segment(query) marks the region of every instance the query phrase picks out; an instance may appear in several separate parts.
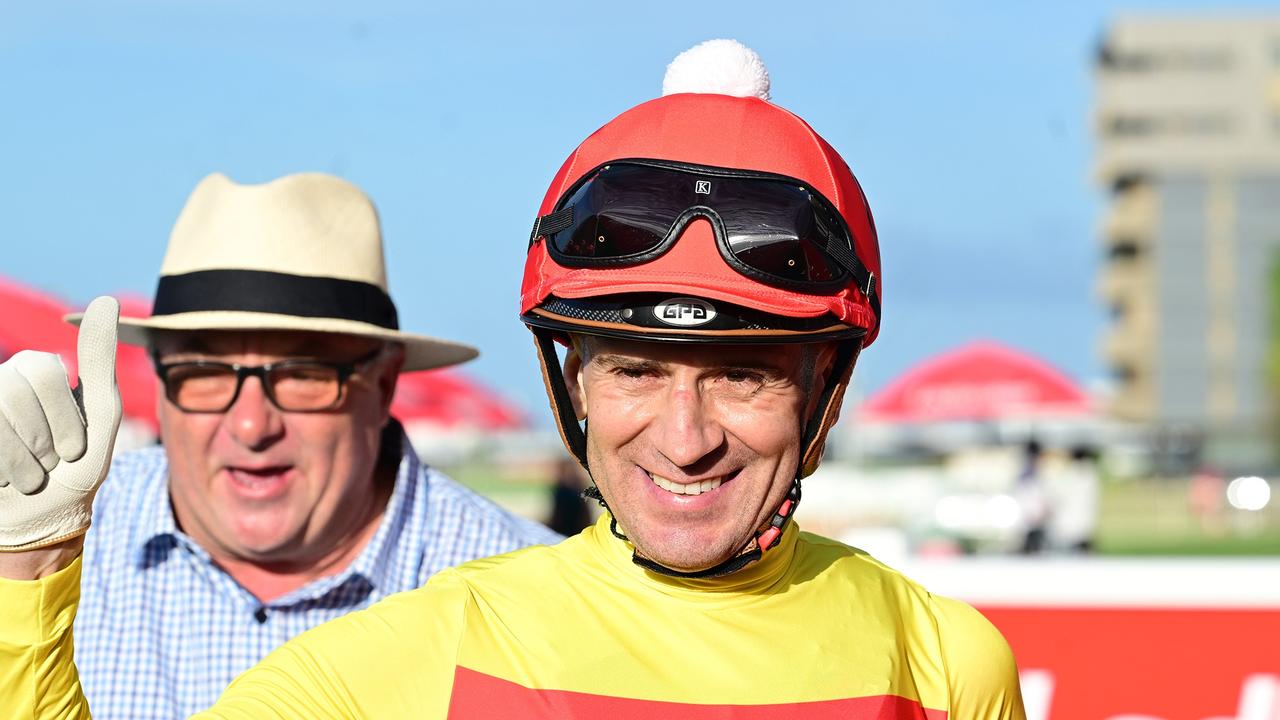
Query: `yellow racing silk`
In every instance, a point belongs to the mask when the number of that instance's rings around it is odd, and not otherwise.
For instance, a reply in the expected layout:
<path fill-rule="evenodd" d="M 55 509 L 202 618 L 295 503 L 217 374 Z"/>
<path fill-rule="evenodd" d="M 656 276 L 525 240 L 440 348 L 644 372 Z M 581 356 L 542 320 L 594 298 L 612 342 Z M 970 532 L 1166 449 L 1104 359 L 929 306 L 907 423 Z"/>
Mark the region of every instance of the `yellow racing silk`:
<path fill-rule="evenodd" d="M 607 516 L 590 529 L 555 546 L 532 547 L 442 572 L 420 589 L 403 593 L 299 635 L 234 682 L 204 718 L 383 718 L 655 720 L 662 717 L 701 720 L 830 720 L 1025 720 L 1014 661 L 1004 639 L 979 613 L 963 603 L 935 596 L 856 549 L 791 528 L 763 560 L 722 579 L 677 579 L 654 574 L 631 562 L 632 547 L 610 535 Z M 39 682 L 69 697 L 77 694 L 72 673 Z M 0 639 L 16 632 L 0 620 Z"/>

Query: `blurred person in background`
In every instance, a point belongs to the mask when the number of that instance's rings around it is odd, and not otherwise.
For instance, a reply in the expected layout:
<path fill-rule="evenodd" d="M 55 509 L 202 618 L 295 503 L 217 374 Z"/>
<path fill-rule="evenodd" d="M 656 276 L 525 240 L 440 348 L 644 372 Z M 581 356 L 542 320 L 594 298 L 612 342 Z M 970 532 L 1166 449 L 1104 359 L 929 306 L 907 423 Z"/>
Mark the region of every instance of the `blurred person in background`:
<path fill-rule="evenodd" d="M 1068 462 L 1050 477 L 1049 495 L 1052 508 L 1046 529 L 1048 545 L 1055 550 L 1080 553 L 1093 552 L 1098 522 L 1100 485 L 1097 451 L 1092 447 L 1083 445 L 1071 448 Z"/>
<path fill-rule="evenodd" d="M 469 346 L 401 331 L 386 285 L 380 228 L 374 205 L 356 186 L 322 173 L 291 175 L 263 185 L 240 185 L 214 173 L 196 186 L 172 231 L 150 319 L 121 318 L 120 339 L 151 349 L 162 389 L 158 410 L 163 446 L 118 456 L 93 507 L 92 528 L 84 539 L 80 610 L 75 626 L 75 661 L 96 718 L 182 718 L 211 705 L 230 681 L 295 634 L 390 595 L 418 587 L 441 569 L 475 558 L 559 539 L 539 525 L 512 516 L 420 462 L 389 409 L 400 371 L 450 366 L 477 355 Z M 0 505 L 72 467 L 85 448 L 85 430 L 55 357 L 27 352 L 0 366 L 0 484 Z M 54 530 L 28 525 L 1 544 L 36 545 L 83 532 L 89 500 L 62 506 Z M 94 379 L 109 388 L 116 344 L 112 339 L 79 360 L 86 395 Z M 111 419 L 88 408 L 85 416 L 100 445 Z M 100 305 L 96 328 L 82 327 L 81 333 L 115 334 L 115 322 Z M 40 419 L 41 409 L 62 408 L 61 423 Z M 0 658 L 0 676 L 12 670 L 11 658 Z"/>
<path fill-rule="evenodd" d="M 1043 449 L 1039 441 L 1031 438 L 1023 447 L 1023 466 L 1017 478 L 1013 493 L 1021 511 L 1024 530 L 1023 540 L 1019 549 L 1022 554 L 1038 554 L 1045 549 L 1046 535 L 1051 509 L 1042 466 Z"/>
<path fill-rule="evenodd" d="M 565 459 L 557 464 L 555 477 L 551 487 L 551 512 L 547 524 L 553 531 L 566 536 L 574 535 L 591 524 L 592 516 L 589 504 L 583 494 L 585 487 L 580 466 L 571 460 Z"/>
<path fill-rule="evenodd" d="M 879 247 L 866 199 L 844 160 L 804 121 L 768 100 L 768 77 L 758 57 L 735 42 L 708 42 L 681 55 L 668 70 L 663 97 L 628 110 L 582 142 L 549 186 L 527 246 L 521 317 L 534 333 L 551 403 L 566 446 L 587 469 L 606 511 L 595 525 L 556 546 L 529 548 L 444 571 L 425 585 L 297 637 L 234 682 L 207 717 L 585 718 L 590 717 L 948 717 L 967 720 L 1025 720 L 1014 661 L 1004 638 L 975 609 L 928 591 L 856 549 L 799 530 L 792 520 L 804 478 L 816 470 L 858 354 L 875 339 L 880 323 Z M 24 658 L 21 671 L 0 679 L 0 701 L 22 684 L 48 688 L 40 697 L 9 701 L 13 713 L 82 715 L 67 629 L 32 618 L 73 615 L 78 576 L 71 547 L 39 564 L 21 552 L 0 568 L 0 606 L 20 610 L 0 617 L 0 638 Z M 43 494 L 11 495 L 17 508 L 37 506 Z"/>
<path fill-rule="evenodd" d="M 1227 483 L 1225 474 L 1213 466 L 1203 466 L 1193 474 L 1188 486 L 1188 505 L 1202 533 L 1209 537 L 1221 537 L 1227 534 L 1228 526 L 1226 512 L 1226 493 Z"/>

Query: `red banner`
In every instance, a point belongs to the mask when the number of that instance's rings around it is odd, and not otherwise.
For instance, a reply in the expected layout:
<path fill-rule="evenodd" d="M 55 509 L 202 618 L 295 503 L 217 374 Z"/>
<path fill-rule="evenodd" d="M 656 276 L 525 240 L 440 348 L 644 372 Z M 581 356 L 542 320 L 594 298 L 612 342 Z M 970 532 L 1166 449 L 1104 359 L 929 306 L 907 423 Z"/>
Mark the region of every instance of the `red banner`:
<path fill-rule="evenodd" d="M 1029 720 L 1280 720 L 1280 609 L 1198 609 L 1114 607 L 979 607 L 1004 634 L 1014 650 L 1022 675 Z"/>

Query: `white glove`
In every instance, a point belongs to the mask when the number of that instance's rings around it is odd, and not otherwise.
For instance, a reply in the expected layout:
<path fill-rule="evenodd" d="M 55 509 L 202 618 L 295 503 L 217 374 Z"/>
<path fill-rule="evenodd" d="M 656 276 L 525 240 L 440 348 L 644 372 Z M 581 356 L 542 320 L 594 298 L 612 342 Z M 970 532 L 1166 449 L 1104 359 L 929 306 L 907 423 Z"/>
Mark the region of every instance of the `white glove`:
<path fill-rule="evenodd" d="M 103 296 L 94 300 L 86 310 L 79 332 L 77 350 L 80 382 L 75 391 L 70 389 L 65 368 L 56 354 L 22 350 L 0 366 L 0 552 L 24 551 L 51 545 L 84 534 L 90 523 L 93 496 L 108 472 L 122 409 L 115 377 L 115 362 L 119 305 L 115 299 Z"/>

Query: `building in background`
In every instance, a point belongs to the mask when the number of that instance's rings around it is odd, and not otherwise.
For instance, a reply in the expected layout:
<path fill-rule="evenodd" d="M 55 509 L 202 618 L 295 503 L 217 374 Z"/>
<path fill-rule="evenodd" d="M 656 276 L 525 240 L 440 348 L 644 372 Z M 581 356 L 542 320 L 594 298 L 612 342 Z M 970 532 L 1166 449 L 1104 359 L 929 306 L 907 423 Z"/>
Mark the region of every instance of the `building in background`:
<path fill-rule="evenodd" d="M 1112 319 L 1101 349 L 1116 381 L 1110 411 L 1119 418 L 1141 422 L 1193 450 L 1205 441 L 1210 463 L 1215 455 L 1249 463 L 1268 463 L 1280 389 L 1267 364 L 1277 362 L 1274 306 L 1280 274 L 1280 15 L 1255 17 L 1131 16 L 1113 22 L 1100 46 L 1096 63 L 1096 178 L 1110 192 L 1102 226 L 1106 257 L 1099 285 Z"/>

